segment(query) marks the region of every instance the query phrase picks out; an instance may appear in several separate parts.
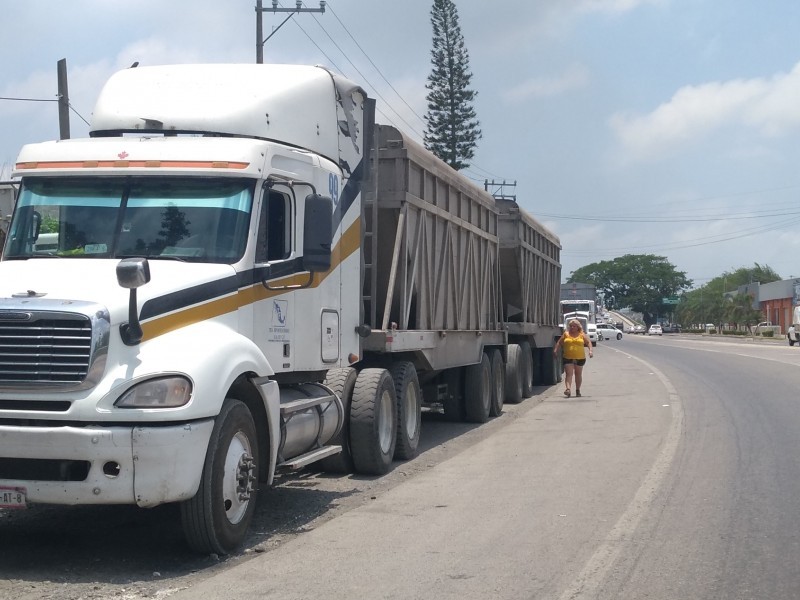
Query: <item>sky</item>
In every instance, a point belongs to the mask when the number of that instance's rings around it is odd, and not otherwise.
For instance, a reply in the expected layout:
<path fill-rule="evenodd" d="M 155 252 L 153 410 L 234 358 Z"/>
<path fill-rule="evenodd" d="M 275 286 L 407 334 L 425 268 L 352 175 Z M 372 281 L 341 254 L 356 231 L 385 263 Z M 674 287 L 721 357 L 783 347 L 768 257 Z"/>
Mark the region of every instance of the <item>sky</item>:
<path fill-rule="evenodd" d="M 516 182 L 502 191 L 515 194 L 519 205 L 560 236 L 563 281 L 582 266 L 631 254 L 661 255 L 698 286 L 726 272 L 758 265 L 772 267 L 783 279 L 800 275 L 800 143 L 800 2 L 793 0 L 512 0 L 489 2 L 455 0 L 477 94 L 474 104 L 483 134 L 472 165 L 462 173 L 482 187 L 486 180 Z M 109 75 L 138 61 L 140 65 L 209 62 L 256 62 L 256 0 L 69 0 L 5 0 L 0 49 L 0 180 L 7 180 L 22 144 L 58 138 L 57 61 L 66 58 L 71 112 L 71 137 L 86 136 L 96 96 Z M 327 0 L 325 13 L 299 13 L 284 23 L 287 14 L 263 13 L 264 62 L 325 65 L 361 84 L 377 101 L 379 122 L 393 124 L 421 142 L 425 126 L 425 84 L 431 69 L 431 0 Z M 278 7 L 293 8 L 297 0 L 280 0 Z M 306 0 L 305 7 L 320 8 L 319 0 Z"/>

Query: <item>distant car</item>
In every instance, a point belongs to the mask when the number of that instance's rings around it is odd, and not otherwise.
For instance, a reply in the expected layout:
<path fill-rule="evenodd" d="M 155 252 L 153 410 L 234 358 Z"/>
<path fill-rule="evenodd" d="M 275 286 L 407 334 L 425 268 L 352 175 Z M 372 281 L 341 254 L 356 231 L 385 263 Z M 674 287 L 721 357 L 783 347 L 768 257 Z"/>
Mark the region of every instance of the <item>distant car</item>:
<path fill-rule="evenodd" d="M 647 333 L 649 335 L 657 335 L 661 336 L 663 333 L 662 328 L 661 326 L 657 324 L 652 324 L 654 325 L 651 325 Z"/>
<path fill-rule="evenodd" d="M 597 346 L 598 340 L 602 339 L 599 334 L 597 327 L 600 327 L 592 323 L 588 323 L 586 328 L 588 328 L 586 332 L 591 342 L 592 346 Z"/>
<path fill-rule="evenodd" d="M 790 347 L 796 344 L 800 345 L 800 325 L 796 324 L 792 324 L 787 331 L 787 336 Z"/>
<path fill-rule="evenodd" d="M 622 332 L 611 324 L 607 323 L 597 324 L 598 336 L 601 336 L 600 339 L 614 339 L 621 340 L 623 336 Z"/>
<path fill-rule="evenodd" d="M 662 329 L 663 333 L 681 333 L 681 325 L 674 323 L 666 324 L 662 325 Z"/>
<path fill-rule="evenodd" d="M 632 330 L 632 333 L 637 334 L 644 334 L 647 332 L 646 331 L 643 325 L 635 325 Z"/>

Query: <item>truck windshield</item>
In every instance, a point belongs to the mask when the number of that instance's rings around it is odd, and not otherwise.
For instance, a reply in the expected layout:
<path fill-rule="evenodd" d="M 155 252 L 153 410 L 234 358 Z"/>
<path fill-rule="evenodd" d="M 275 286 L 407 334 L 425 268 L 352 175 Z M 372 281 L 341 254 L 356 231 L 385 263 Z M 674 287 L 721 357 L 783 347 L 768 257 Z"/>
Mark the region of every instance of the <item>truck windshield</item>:
<path fill-rule="evenodd" d="M 144 177 L 136 178 L 71 178 L 31 178 L 23 180 L 6 244 L 4 260 L 39 257 L 100 258 L 149 257 L 199 262 L 234 263 L 244 254 L 253 198 L 254 181 L 245 179 Z"/>

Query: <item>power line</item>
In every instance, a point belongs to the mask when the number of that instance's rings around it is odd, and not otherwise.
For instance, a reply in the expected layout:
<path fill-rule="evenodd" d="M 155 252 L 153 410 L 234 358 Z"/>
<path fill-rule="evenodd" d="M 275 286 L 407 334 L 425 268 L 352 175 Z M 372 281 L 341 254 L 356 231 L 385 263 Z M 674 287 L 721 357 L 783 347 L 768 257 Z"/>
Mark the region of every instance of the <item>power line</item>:
<path fill-rule="evenodd" d="M 313 17 L 316 22 L 338 50 L 353 67 L 356 71 L 375 93 L 400 120 L 418 137 L 420 141 L 424 141 L 424 135 L 415 129 L 401 114 L 377 89 L 348 56 L 346 52 L 340 47 L 317 18 Z M 329 0 L 327 7 L 356 46 L 394 93 L 420 122 L 426 122 L 409 104 L 391 83 L 348 29 L 332 8 Z M 487 176 L 496 179 L 505 179 L 473 163 L 464 169 L 465 172 L 470 172 L 476 177 L 467 177 L 473 181 L 481 183 Z M 375 109 L 391 123 L 395 124 L 393 120 L 380 110 Z M 301 30 L 308 37 L 307 33 L 298 25 Z M 339 69 L 343 74 L 345 72 Z"/>
<path fill-rule="evenodd" d="M 71 103 L 67 104 L 72 112 L 74 112 L 87 126 L 91 127 L 90 123 L 73 107 Z"/>
<path fill-rule="evenodd" d="M 33 98 L 11 97 L 0 97 L 0 100 L 13 101 L 38 102 L 58 102 L 58 98 L 48 99 Z"/>
<path fill-rule="evenodd" d="M 403 117 L 381 93 L 377 89 L 353 62 L 346 53 L 333 38 L 314 15 L 314 19 L 331 42 L 342 55 L 355 70 L 364 81 L 370 85 L 375 93 L 397 116 L 411 131 L 421 138 L 424 137 L 415 128 L 406 121 Z"/>
<path fill-rule="evenodd" d="M 0 100 L 13 101 L 36 102 L 57 102 L 60 100 L 57 98 L 49 99 L 35 98 L 13 97 L 0 97 Z M 90 124 L 71 104 L 67 104 L 71 110 L 88 126 L 90 126 Z"/>
<path fill-rule="evenodd" d="M 335 12 L 329 5 L 329 9 L 344 30 L 362 53 L 386 83 L 411 112 L 424 124 L 425 120 L 407 103 L 403 97 L 394 87 L 391 83 L 385 76 L 380 69 L 361 46 L 356 39 L 350 32 Z"/>
<path fill-rule="evenodd" d="M 795 226 L 800 222 L 800 218 L 783 221 L 753 228 L 745 229 L 730 233 L 722 234 L 678 242 L 662 244 L 644 245 L 625 247 L 601 249 L 593 249 L 569 251 L 562 251 L 562 253 L 570 255 L 592 255 L 635 251 L 645 249 L 658 249 L 662 251 L 683 249 L 697 247 L 725 242 Z"/>
<path fill-rule="evenodd" d="M 678 216 L 666 217 L 596 217 L 569 215 L 537 212 L 537 217 L 545 217 L 557 220 L 570 220 L 600 222 L 645 223 L 676 223 L 699 222 L 712 222 L 722 220 L 739 220 L 800 215 L 800 210 L 766 210 L 737 214 L 714 214 L 702 217 L 692 216 L 682 217 Z"/>

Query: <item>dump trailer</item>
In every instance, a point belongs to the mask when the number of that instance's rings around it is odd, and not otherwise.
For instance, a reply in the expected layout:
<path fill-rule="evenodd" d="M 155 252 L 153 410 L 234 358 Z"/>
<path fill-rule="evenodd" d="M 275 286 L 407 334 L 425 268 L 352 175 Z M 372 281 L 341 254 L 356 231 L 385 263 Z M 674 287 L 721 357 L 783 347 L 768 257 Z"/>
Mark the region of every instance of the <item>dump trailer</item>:
<path fill-rule="evenodd" d="M 554 346 L 561 334 L 561 316 L 558 302 L 561 274 L 560 253 L 561 247 L 559 239 L 542 224 L 519 207 L 515 201 L 500 198 L 497 203 L 500 212 L 499 221 L 501 284 L 503 303 L 503 319 L 509 338 L 506 369 L 506 399 L 513 404 L 531 396 L 534 385 L 553 385 L 561 380 L 561 356 L 553 353 Z"/>
<path fill-rule="evenodd" d="M 229 553 L 245 540 L 261 484 L 271 484 L 277 472 L 316 464 L 325 470 L 380 475 L 418 452 L 423 407 L 442 409 L 450 418 L 481 423 L 502 410 L 509 371 L 518 379 L 537 371 L 545 383 L 557 380 L 557 363 L 544 361 L 545 349 L 554 342 L 550 311 L 557 311 L 559 240 L 519 210 L 504 210 L 492 197 L 392 127 L 374 124 L 374 104 L 358 85 L 323 68 L 292 65 L 219 65 L 135 67 L 112 75 L 96 101 L 89 138 L 26 145 L 13 170 L 21 184 L 0 267 L 0 511 L 33 504 L 179 504 L 188 546 L 199 552 Z M 504 221 L 516 222 L 519 235 L 506 260 L 501 229 Z M 521 288 L 523 316 L 503 309 L 503 297 Z M 517 261 L 518 270 L 501 268 L 505 260 Z"/>

